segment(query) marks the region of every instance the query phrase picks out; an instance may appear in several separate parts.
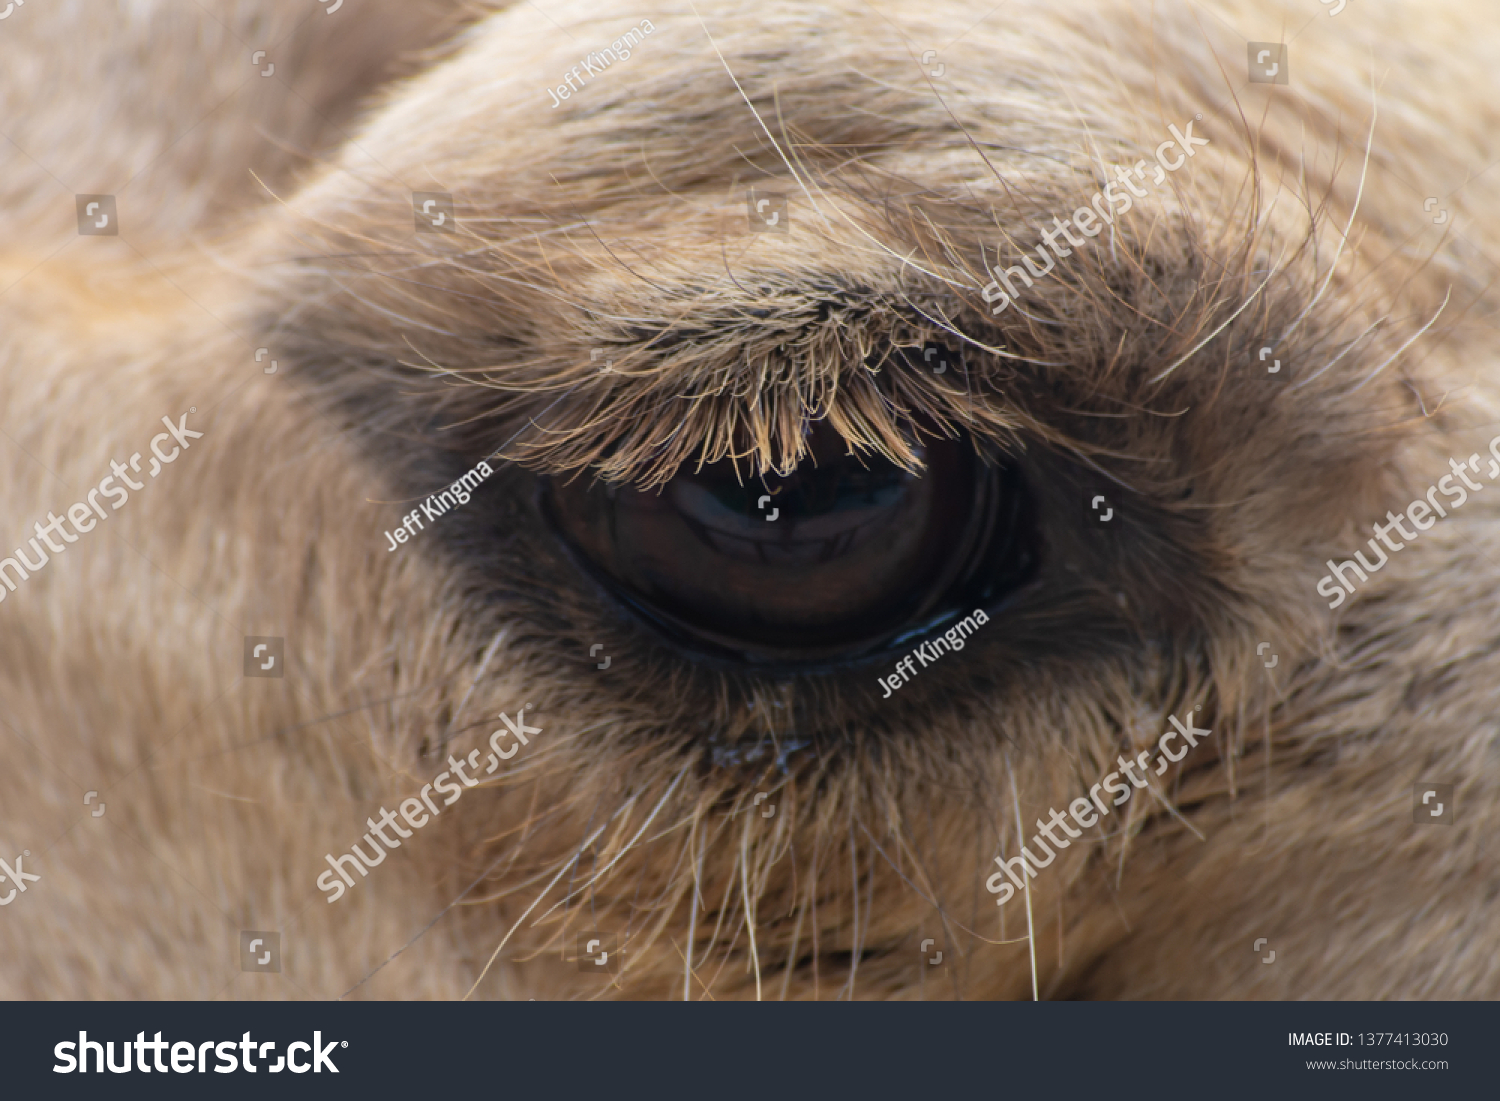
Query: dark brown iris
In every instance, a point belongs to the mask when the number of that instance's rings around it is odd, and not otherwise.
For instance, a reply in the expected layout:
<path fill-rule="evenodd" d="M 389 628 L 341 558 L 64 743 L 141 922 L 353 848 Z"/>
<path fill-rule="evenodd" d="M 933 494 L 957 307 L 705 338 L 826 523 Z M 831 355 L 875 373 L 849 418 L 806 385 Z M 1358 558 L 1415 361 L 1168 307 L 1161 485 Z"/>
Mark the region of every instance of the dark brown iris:
<path fill-rule="evenodd" d="M 965 614 L 994 593 L 982 574 L 987 566 L 999 568 L 990 582 L 1017 581 L 1030 555 L 994 554 L 997 529 L 1008 548 L 1020 517 L 1019 489 L 1005 472 L 981 461 L 968 441 L 928 437 L 915 448 L 925 469 L 910 473 L 879 457 L 851 455 L 834 430 L 818 423 L 808 429 L 809 454 L 789 476 L 750 477 L 727 461 L 679 473 L 663 488 L 647 491 L 576 480 L 551 486 L 548 509 L 555 523 L 602 581 L 658 627 L 681 640 L 716 653 L 758 662 L 791 663 L 857 657 L 954 611 Z"/>

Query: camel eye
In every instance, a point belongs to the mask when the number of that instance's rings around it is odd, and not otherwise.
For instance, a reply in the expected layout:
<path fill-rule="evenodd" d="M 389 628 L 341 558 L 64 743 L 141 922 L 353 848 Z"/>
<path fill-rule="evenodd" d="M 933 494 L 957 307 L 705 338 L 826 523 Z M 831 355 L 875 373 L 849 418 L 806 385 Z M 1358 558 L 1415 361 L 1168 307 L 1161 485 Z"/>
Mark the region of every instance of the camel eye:
<path fill-rule="evenodd" d="M 916 449 L 926 468 L 918 475 L 878 457 L 850 455 L 832 429 L 818 423 L 809 430 L 810 455 L 788 476 L 747 477 L 727 460 L 696 470 L 684 469 L 657 491 L 574 481 L 549 485 L 545 500 L 546 513 L 587 567 L 623 603 L 679 643 L 720 658 L 779 665 L 835 662 L 877 654 L 905 636 L 993 603 L 1024 581 L 1035 559 L 1026 497 L 1015 470 L 982 460 L 968 440 L 929 439 Z"/>

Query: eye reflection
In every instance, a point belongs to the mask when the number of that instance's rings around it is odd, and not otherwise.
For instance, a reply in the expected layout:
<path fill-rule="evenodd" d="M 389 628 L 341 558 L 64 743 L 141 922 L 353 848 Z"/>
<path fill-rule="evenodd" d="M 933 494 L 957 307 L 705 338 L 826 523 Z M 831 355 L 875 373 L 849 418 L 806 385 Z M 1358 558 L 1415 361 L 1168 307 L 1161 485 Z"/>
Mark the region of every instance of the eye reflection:
<path fill-rule="evenodd" d="M 914 475 L 883 462 L 873 470 L 846 463 L 828 462 L 784 479 L 771 477 L 743 486 L 724 477 L 724 471 L 711 468 L 700 473 L 678 475 L 666 489 L 668 500 L 697 538 L 719 555 L 750 563 L 816 566 L 850 553 L 892 521 L 896 511 L 907 504 Z"/>
<path fill-rule="evenodd" d="M 968 440 L 927 439 L 914 448 L 925 469 L 909 472 L 876 455 L 851 456 L 842 438 L 822 423 L 808 429 L 809 456 L 790 475 L 750 477 L 727 461 L 680 473 L 658 491 L 588 483 L 582 478 L 550 485 L 545 502 L 548 516 L 592 572 L 631 608 L 676 640 L 717 656 L 763 663 L 806 663 L 853 658 L 879 650 L 897 636 L 951 612 L 969 613 L 975 604 L 1019 584 L 1033 561 L 1024 529 L 1024 495 L 1013 472 L 983 463 Z"/>

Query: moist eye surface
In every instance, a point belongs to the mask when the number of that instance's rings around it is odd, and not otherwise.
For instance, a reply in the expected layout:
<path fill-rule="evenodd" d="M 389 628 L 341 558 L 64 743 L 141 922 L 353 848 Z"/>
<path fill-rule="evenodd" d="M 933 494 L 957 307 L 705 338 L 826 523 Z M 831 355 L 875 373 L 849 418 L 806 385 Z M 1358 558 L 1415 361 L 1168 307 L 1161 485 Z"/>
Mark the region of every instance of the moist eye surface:
<path fill-rule="evenodd" d="M 552 522 L 594 575 L 627 606 L 678 641 L 716 656 L 756 662 L 796 663 L 854 658 L 878 652 L 903 634 L 968 612 L 1019 584 L 1033 561 L 1025 496 L 1015 470 L 982 460 L 968 439 L 927 438 L 914 447 L 924 469 L 907 471 L 876 455 L 852 456 L 834 430 L 819 422 L 808 429 L 809 454 L 790 475 L 750 477 L 727 460 L 680 472 L 658 491 L 575 480 L 550 484 L 544 500 Z"/>

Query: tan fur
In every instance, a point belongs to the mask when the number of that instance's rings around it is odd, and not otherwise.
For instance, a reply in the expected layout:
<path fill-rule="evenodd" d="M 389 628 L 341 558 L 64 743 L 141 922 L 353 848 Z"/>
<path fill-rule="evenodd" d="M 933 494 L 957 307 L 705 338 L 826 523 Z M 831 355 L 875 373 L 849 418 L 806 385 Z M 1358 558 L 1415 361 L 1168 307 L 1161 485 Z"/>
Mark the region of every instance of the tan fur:
<path fill-rule="evenodd" d="M 311 4 L 121 5 L 106 17 L 29 3 L 2 28 L 46 62 L 75 28 L 116 63 L 78 71 L 39 63 L 28 93 L 8 71 L 0 309 L 0 555 L 183 413 L 205 438 L 0 605 L 0 859 L 28 847 L 41 878 L 0 917 L 0 994 L 9 997 L 1032 997 L 1497 997 L 1497 940 L 1496 531 L 1500 491 L 1476 493 L 1331 614 L 1313 588 L 1325 567 L 1496 433 L 1495 309 L 1497 49 L 1478 1 L 1317 5 L 935 0 L 877 7 L 798 0 L 644 8 L 579 0 L 486 13 L 350 1 L 330 17 Z M 804 420 L 824 415 L 855 449 L 915 464 L 899 415 L 914 411 L 1025 459 L 1049 540 L 1045 589 L 887 702 L 864 674 L 782 680 L 686 664 L 623 623 L 567 563 L 528 506 L 529 471 L 658 484 L 680 466 L 732 456 L 750 472 L 796 465 Z M 997 908 L 982 884 L 1050 806 L 1062 807 L 1195 705 L 1213 737 L 1035 879 L 1029 900 Z M 980 296 L 1000 247 L 1009 263 L 1101 186 L 1101 164 L 1133 164 L 1198 112 L 1210 147 L 996 319 Z M 544 734 L 330 906 L 313 882 L 381 806 L 394 807 L 525 704 Z M 381 532 L 456 473 L 498 454 L 490 509 L 455 515 L 391 555 Z M 557 110 L 545 90 L 581 58 L 649 16 L 655 32 Z M 1087 478 L 1128 494 L 1121 541 L 1090 541 L 1074 503 Z M 197 34 L 254 86 L 222 108 L 189 76 Z M 74 237 L 72 189 L 120 193 L 120 238 Z M 1245 84 L 1244 39 L 1292 39 L 1290 87 Z M 1330 369 L 1295 392 L 1251 378 L 1258 348 L 1289 329 L 1279 357 Z M 591 928 L 622 937 L 624 969 L 612 985 L 577 970 L 575 935 Z M 243 635 L 287 637 L 285 680 L 241 679 Z M 411 191 L 454 192 L 461 233 L 413 234 Z M 792 194 L 791 233 L 747 233 L 745 188 Z M 1412 824 L 1415 781 L 1458 783 L 1455 826 Z M 282 931 L 281 975 L 238 970 L 239 929 Z M 253 78 L 246 47 L 270 34 L 305 86 Z M 963 349 L 963 371 L 934 377 L 898 354 L 935 340 Z M 1444 230 L 1421 207 L 1431 194 L 1453 215 Z M 923 967 L 926 937 L 949 962 Z"/>

